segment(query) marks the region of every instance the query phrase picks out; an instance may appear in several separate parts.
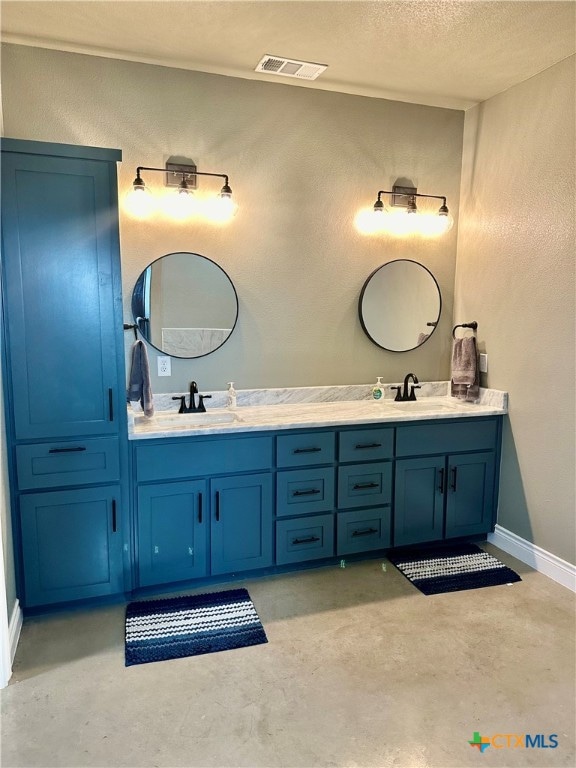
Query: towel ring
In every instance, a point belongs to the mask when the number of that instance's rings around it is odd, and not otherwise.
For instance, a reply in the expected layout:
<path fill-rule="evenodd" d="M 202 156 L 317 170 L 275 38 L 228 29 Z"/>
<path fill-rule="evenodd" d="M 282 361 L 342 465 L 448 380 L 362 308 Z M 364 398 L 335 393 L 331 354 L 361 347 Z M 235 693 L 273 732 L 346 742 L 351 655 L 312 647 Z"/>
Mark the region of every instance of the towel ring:
<path fill-rule="evenodd" d="M 455 332 L 457 328 L 468 328 L 476 332 L 478 325 L 479 324 L 475 321 L 474 321 L 470 323 L 465 323 L 456 325 L 453 329 L 452 334 L 453 339 L 456 340 Z"/>

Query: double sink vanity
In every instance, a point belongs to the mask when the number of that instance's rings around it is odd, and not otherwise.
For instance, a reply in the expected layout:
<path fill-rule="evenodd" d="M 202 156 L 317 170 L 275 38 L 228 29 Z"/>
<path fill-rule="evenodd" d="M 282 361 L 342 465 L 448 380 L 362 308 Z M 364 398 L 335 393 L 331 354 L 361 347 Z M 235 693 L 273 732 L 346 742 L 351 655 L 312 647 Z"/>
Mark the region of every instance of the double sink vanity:
<path fill-rule="evenodd" d="M 418 401 L 370 400 L 370 387 L 319 387 L 239 393 L 239 406 L 232 411 L 218 405 L 218 393 L 213 394 L 215 406 L 204 413 L 175 413 L 169 397 L 157 396 L 157 411 L 151 419 L 135 412 L 129 413 L 129 434 L 134 483 L 133 535 L 135 589 L 204 578 L 272 571 L 281 568 L 327 563 L 353 556 L 369 556 L 392 547 L 481 535 L 493 530 L 496 514 L 502 417 L 508 407 L 505 393 L 482 389 L 480 404 L 475 405 L 447 396 L 448 382 L 423 384 Z"/>
<path fill-rule="evenodd" d="M 117 150 L 2 138 L 3 305 L 3 372 L 8 474 L 17 598 L 25 611 L 48 610 L 52 606 L 196 587 L 206 582 L 381 554 L 391 547 L 483 535 L 493 529 L 496 515 L 502 420 L 507 410 L 506 393 L 482 390 L 478 406 L 449 398 L 447 382 L 421 384 L 417 401 L 394 402 L 389 383 L 383 399 L 373 401 L 370 385 L 239 391 L 237 409 L 226 410 L 226 392 L 212 392 L 206 413 L 175 413 L 174 393 L 154 396 L 155 415 L 150 419 L 126 406 L 125 343 L 123 331 L 129 329 L 162 354 L 190 360 L 215 352 L 230 338 L 238 321 L 239 300 L 233 281 L 215 261 L 190 251 L 153 258 L 136 282 L 132 297 L 133 323 L 124 324 L 117 202 Z M 380 266 L 366 280 L 358 302 L 358 321 L 386 364 L 386 354 L 418 349 L 437 331 L 442 305 L 439 285 L 430 270 L 410 259 L 397 259 Z M 177 285 L 177 295 L 161 289 Z"/>

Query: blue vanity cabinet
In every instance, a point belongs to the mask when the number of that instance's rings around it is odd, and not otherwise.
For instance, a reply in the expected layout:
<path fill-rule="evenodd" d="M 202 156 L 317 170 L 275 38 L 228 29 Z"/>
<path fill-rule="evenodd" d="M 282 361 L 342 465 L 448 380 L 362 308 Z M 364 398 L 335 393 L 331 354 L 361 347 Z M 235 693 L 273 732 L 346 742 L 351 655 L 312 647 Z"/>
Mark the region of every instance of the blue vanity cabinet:
<path fill-rule="evenodd" d="M 273 565 L 273 510 L 272 477 L 270 473 L 261 473 L 241 476 L 215 478 L 210 481 L 212 514 L 211 527 L 211 574 L 218 575 L 267 567 Z"/>
<path fill-rule="evenodd" d="M 434 424 L 418 424 L 397 427 L 394 511 L 394 529 L 393 542 L 395 547 L 437 540 L 469 536 L 486 533 L 494 528 L 496 502 L 496 459 L 499 455 L 500 435 L 500 422 L 495 418 L 474 420 L 464 419 L 458 422 L 438 422 Z"/>
<path fill-rule="evenodd" d="M 495 465 L 495 454 L 490 452 L 458 456 L 449 456 L 447 460 L 447 474 L 445 536 L 451 538 L 484 533 L 492 529 Z"/>
<path fill-rule="evenodd" d="M 2 300 L 4 315 L 3 375 L 18 597 L 24 608 L 109 595 L 124 591 L 130 579 L 124 350 L 117 199 L 117 165 L 121 151 L 2 138 Z"/>
<path fill-rule="evenodd" d="M 257 431 L 135 440 L 131 446 L 137 486 L 134 498 L 136 587 L 145 588 L 200 579 L 308 566 L 338 557 L 370 555 L 394 547 L 483 534 L 494 528 L 497 491 L 497 467 L 500 449 L 501 418 L 447 419 L 327 428 Z"/>
<path fill-rule="evenodd" d="M 123 591 L 123 556 L 121 519 L 122 493 L 119 485 L 94 488 L 53 491 L 23 495 L 20 499 L 22 546 L 25 568 L 25 607 L 34 607 L 114 594 Z"/>
<path fill-rule="evenodd" d="M 403 459 L 396 462 L 395 485 L 394 546 L 400 546 L 442 539 L 444 527 L 444 502 L 445 458 L 435 456 L 415 459 Z"/>
<path fill-rule="evenodd" d="M 300 430 L 291 434 L 280 434 L 276 439 L 276 463 L 277 467 L 276 484 L 276 564 L 280 566 L 332 557 L 335 552 L 335 524 L 334 517 L 336 501 L 335 485 L 336 433 L 332 430 L 316 431 Z"/>
<path fill-rule="evenodd" d="M 209 521 L 205 507 L 206 484 L 203 480 L 171 483 L 160 483 L 138 487 L 136 524 L 138 541 L 137 554 L 137 565 L 139 586 L 150 586 L 206 576 L 208 567 L 207 536 Z"/>
<path fill-rule="evenodd" d="M 336 554 L 340 556 L 356 554 L 388 548 L 391 542 L 391 513 L 394 446 L 394 428 L 386 426 L 340 431 L 338 438 L 338 460 L 337 507 Z"/>
<path fill-rule="evenodd" d="M 133 445 L 133 461 L 137 483 L 134 516 L 137 535 L 134 553 L 137 587 L 147 587 L 209 576 L 256 570 L 273 565 L 273 437 L 269 435 L 243 436 L 223 435 L 144 441 Z"/>
<path fill-rule="evenodd" d="M 2 144 L 2 225 L 4 280 L 4 299 L 6 312 L 8 373 L 11 387 L 14 436 L 16 440 L 118 434 L 120 416 L 125 409 L 124 381 L 119 374 L 123 367 L 123 346 L 118 234 L 116 162 L 122 158 L 119 151 L 3 139 Z"/>

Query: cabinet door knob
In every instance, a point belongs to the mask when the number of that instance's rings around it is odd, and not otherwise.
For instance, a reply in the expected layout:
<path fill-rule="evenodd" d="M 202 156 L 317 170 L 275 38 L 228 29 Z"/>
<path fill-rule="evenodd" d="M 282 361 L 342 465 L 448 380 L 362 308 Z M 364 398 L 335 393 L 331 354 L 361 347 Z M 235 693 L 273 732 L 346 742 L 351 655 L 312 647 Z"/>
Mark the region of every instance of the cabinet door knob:
<path fill-rule="evenodd" d="M 117 533 L 117 504 L 115 499 L 113 499 L 112 502 L 112 529 L 113 533 Z"/>
<path fill-rule="evenodd" d="M 203 498 L 202 493 L 198 493 L 198 523 L 202 525 L 203 519 Z"/>
<path fill-rule="evenodd" d="M 220 496 L 219 491 L 215 491 L 215 518 L 218 523 L 220 520 Z"/>

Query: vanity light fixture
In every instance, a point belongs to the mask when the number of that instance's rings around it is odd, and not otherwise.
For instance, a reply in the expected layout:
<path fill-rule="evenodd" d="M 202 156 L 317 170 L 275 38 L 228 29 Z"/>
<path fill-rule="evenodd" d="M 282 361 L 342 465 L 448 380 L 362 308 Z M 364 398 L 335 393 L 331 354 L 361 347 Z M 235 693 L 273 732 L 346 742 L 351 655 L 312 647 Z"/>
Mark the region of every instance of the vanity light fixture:
<path fill-rule="evenodd" d="M 227 174 L 204 172 L 198 171 L 195 166 L 167 164 L 165 168 L 139 166 L 136 170 L 136 176 L 126 199 L 126 206 L 130 214 L 137 218 L 145 218 L 152 213 L 157 206 L 156 202 L 142 177 L 142 172 L 160 172 L 167 175 L 166 185 L 175 186 L 170 177 L 180 178 L 175 192 L 164 197 L 166 211 L 171 217 L 181 220 L 186 219 L 194 215 L 200 215 L 215 223 L 223 223 L 230 220 L 237 210 L 237 206 L 232 197 L 232 191 Z M 194 191 L 197 176 L 217 177 L 225 181 L 216 198 L 196 198 Z"/>
<path fill-rule="evenodd" d="M 399 236 L 415 234 L 427 237 L 437 236 L 447 232 L 453 227 L 453 219 L 448 208 L 445 196 L 429 195 L 416 192 L 417 188 L 398 185 L 394 185 L 391 191 L 383 190 L 378 191 L 376 200 L 372 209 L 364 209 L 357 214 L 355 221 L 357 229 L 364 234 L 386 233 Z M 442 204 L 436 212 L 418 210 L 416 198 L 423 198 L 441 200 Z M 382 199 L 382 195 L 390 195 L 389 207 L 386 207 Z"/>

